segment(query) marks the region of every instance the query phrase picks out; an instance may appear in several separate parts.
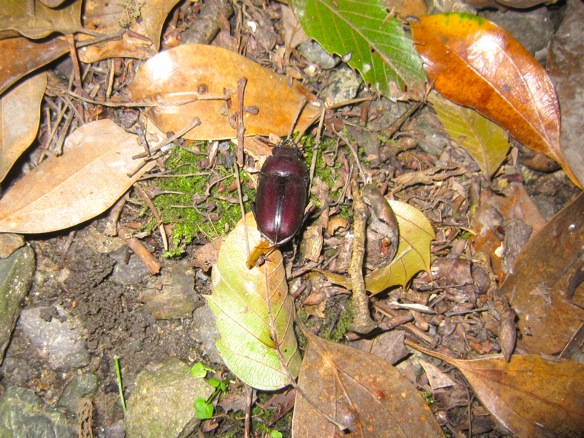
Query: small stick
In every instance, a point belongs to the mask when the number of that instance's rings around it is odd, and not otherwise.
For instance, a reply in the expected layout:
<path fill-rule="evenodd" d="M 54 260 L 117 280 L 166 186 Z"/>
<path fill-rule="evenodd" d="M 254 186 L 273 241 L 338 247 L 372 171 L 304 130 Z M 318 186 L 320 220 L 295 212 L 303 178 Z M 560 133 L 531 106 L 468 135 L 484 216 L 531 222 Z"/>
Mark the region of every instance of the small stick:
<path fill-rule="evenodd" d="M 245 129 L 243 117 L 244 117 L 244 94 L 247 81 L 247 77 L 242 77 L 238 82 L 237 86 L 238 106 L 237 133 L 238 148 L 237 151 L 237 162 L 240 167 L 244 165 L 244 161 L 243 154 L 244 149 Z"/>
<path fill-rule="evenodd" d="M 131 237 L 127 231 L 123 228 L 119 230 L 119 236 L 126 240 L 126 243 L 131 250 L 141 259 L 148 269 L 151 274 L 158 274 L 162 268 L 162 264 L 155 258 L 137 238 Z"/>
<path fill-rule="evenodd" d="M 365 286 L 365 282 L 363 276 L 363 265 L 365 250 L 366 228 L 366 224 L 369 213 L 367 207 L 360 194 L 357 180 L 355 176 L 351 182 L 351 187 L 353 198 L 354 238 L 352 255 L 348 271 L 350 275 L 352 284 L 352 301 L 355 312 L 355 318 L 349 329 L 353 331 L 362 334 L 370 333 L 377 325 L 371 318 L 369 310 L 369 302 Z"/>

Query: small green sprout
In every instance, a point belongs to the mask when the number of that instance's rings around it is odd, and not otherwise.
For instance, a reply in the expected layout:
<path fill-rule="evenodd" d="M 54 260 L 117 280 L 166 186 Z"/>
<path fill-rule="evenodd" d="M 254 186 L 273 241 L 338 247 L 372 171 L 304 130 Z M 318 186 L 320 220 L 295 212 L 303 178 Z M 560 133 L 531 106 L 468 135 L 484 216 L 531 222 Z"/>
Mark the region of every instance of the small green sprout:
<path fill-rule="evenodd" d="M 227 380 L 220 380 L 212 377 L 208 379 L 208 383 L 216 389 L 207 400 L 201 397 L 195 400 L 194 405 L 198 419 L 203 420 L 212 418 L 214 414 L 214 408 L 212 401 L 222 392 L 226 392 L 229 381 Z M 191 373 L 194 377 L 205 378 L 208 372 L 214 372 L 216 371 L 200 362 L 198 362 L 191 367 Z"/>

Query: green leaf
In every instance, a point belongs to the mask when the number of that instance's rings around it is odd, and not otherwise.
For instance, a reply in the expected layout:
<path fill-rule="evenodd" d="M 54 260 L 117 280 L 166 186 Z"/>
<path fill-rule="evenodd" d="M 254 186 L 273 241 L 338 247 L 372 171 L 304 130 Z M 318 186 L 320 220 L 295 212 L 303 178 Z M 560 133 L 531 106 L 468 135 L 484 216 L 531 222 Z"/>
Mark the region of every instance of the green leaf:
<path fill-rule="evenodd" d="M 449 136 L 472 156 L 486 178 L 490 179 L 505 159 L 510 147 L 507 134 L 505 130 L 481 115 L 475 110 L 458 105 L 444 98 L 436 92 L 429 93 L 428 99 Z"/>
<path fill-rule="evenodd" d="M 196 411 L 197 417 L 198 419 L 203 420 L 208 419 L 212 417 L 214 413 L 214 409 L 213 405 L 203 398 L 198 398 L 194 403 L 194 407 Z"/>
<path fill-rule="evenodd" d="M 216 371 L 200 362 L 194 364 L 191 368 L 191 374 L 195 377 L 199 377 L 203 378 L 206 377 L 207 371 L 214 372 Z"/>
<path fill-rule="evenodd" d="M 349 65 L 359 71 L 365 80 L 375 88 L 378 92 L 391 99 L 404 96 L 402 93 L 406 90 L 419 96 L 423 95 L 426 76 L 423 69 L 421 60 L 410 39 L 405 33 L 399 20 L 389 16 L 387 9 L 380 0 L 290 0 L 290 4 L 303 28 L 309 37 L 316 39 L 327 51 L 343 56 L 350 54 Z"/>
<path fill-rule="evenodd" d="M 291 374 L 297 376 L 301 362 L 296 339 L 293 328 L 294 308 L 292 299 L 289 295 L 281 253 L 275 249 L 267 258 L 266 262 L 261 266 L 248 269 L 246 265 L 249 249 L 253 249 L 262 239 L 256 225 L 252 214 L 246 215 L 247 227 L 240 221 L 221 246 L 217 262 L 212 271 L 213 293 L 207 297 L 210 307 L 216 318 L 216 324 L 221 336 L 217 341 L 217 347 L 223 359 L 232 372 L 243 381 L 254 388 L 265 390 L 275 390 L 290 384 L 288 374 L 281 364 L 278 353 L 279 349 Z M 272 337 L 275 332 L 276 340 Z"/>
<path fill-rule="evenodd" d="M 365 277 L 366 289 L 374 295 L 390 287 L 397 286 L 405 286 L 415 274 L 422 270 L 430 271 L 430 243 L 436 236 L 429 221 L 420 211 L 406 203 L 388 200 L 388 201 L 396 216 L 398 224 L 400 237 L 398 249 L 395 258 L 390 264 L 372 272 Z"/>

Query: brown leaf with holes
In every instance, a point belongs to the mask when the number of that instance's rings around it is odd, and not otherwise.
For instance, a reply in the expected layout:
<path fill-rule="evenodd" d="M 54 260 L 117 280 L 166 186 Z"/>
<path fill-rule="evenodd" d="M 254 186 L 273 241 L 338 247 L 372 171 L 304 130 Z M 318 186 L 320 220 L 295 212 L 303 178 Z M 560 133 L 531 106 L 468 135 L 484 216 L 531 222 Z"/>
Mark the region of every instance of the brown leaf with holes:
<path fill-rule="evenodd" d="M 146 59 L 155 55 L 160 50 L 160 40 L 163 26 L 170 12 L 179 0 L 150 0 L 146 2 L 132 1 L 112 1 L 86 0 L 84 11 L 84 27 L 105 34 L 113 34 L 126 30 L 120 37 L 78 49 L 79 58 L 82 62 L 91 63 L 110 58 L 123 57 Z M 91 38 L 80 36 L 83 40 Z"/>
<path fill-rule="evenodd" d="M 196 140 L 201 139 L 206 140 L 236 138 L 236 126 L 234 118 L 238 110 L 237 84 L 242 77 L 248 78 L 244 96 L 245 111 L 244 116 L 245 135 L 268 135 L 272 133 L 281 136 L 286 136 L 293 127 L 296 114 L 306 101 L 295 129 L 302 131 L 315 121 L 320 114 L 320 109 L 315 103 L 316 99 L 302 84 L 289 80 L 236 53 L 217 47 L 194 44 L 187 44 L 160 53 L 141 66 L 129 88 L 133 100 L 157 102 L 161 105 L 148 109 L 147 114 L 162 131 L 177 132 L 185 128 L 197 117 L 202 123 L 188 132 L 184 138 Z"/>
<path fill-rule="evenodd" d="M 490 412 L 509 430 L 520 437 L 532 437 L 555 436 L 572 437 L 581 436 L 584 431 L 584 396 L 584 364 L 569 360 L 547 360 L 538 355 L 513 355 L 509 363 L 501 356 L 470 360 L 459 360 L 437 352 L 431 351 L 417 345 L 407 342 L 411 346 L 431 356 L 436 357 L 459 369 L 472 387 L 476 395 Z"/>
<path fill-rule="evenodd" d="M 301 395 L 297 393 L 292 428 L 293 436 L 302 437 L 314 436 L 331 437 L 381 437 L 385 436 L 398 437 L 440 437 L 444 436 L 433 414 L 416 389 L 399 371 L 384 360 L 372 354 L 343 345 L 322 339 L 305 331 L 308 343 L 298 383 L 309 399 L 319 408 L 319 412 Z M 347 434 L 341 433 L 338 427 L 325 418 L 322 412 L 351 431 Z"/>
<path fill-rule="evenodd" d="M 539 233 L 531 238 L 520 253 L 513 267 L 514 271 L 505 281 L 501 287 L 501 293 L 507 297 L 510 305 L 518 315 L 517 326 L 522 336 L 518 345 L 530 352 L 537 353 L 556 354 L 562 351 L 571 338 L 584 322 L 584 288 L 580 287 L 574 291 L 574 297 L 570 298 L 568 293 L 570 280 L 573 274 L 581 269 L 582 253 L 584 246 L 584 194 L 580 194 L 579 197 L 553 217 Z"/>
<path fill-rule="evenodd" d="M 419 22 L 411 21 L 413 40 L 424 61 L 424 68 L 430 81 L 438 92 L 453 102 L 473 108 L 506 129 L 515 138 L 526 146 L 547 155 L 560 163 L 570 178 L 577 186 L 582 187 L 571 171 L 560 148 L 560 111 L 557 96 L 551 81 L 545 70 L 518 41 L 503 29 L 483 18 L 469 14 L 447 13 L 420 17 Z"/>

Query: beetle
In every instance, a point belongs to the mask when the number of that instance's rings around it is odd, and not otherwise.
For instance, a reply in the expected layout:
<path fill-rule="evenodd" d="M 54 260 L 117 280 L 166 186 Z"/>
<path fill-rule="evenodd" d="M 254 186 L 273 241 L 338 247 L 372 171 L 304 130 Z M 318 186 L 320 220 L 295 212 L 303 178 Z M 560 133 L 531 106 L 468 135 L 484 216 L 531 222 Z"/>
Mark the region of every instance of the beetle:
<path fill-rule="evenodd" d="M 260 171 L 255 205 L 253 207 L 253 212 L 260 232 L 273 246 L 280 246 L 291 240 L 297 233 L 303 224 L 305 216 L 304 212 L 307 201 L 308 184 L 309 180 L 306 165 L 300 157 L 300 151 L 294 144 L 290 145 L 285 142 L 273 148 L 272 155 L 267 158 Z"/>

